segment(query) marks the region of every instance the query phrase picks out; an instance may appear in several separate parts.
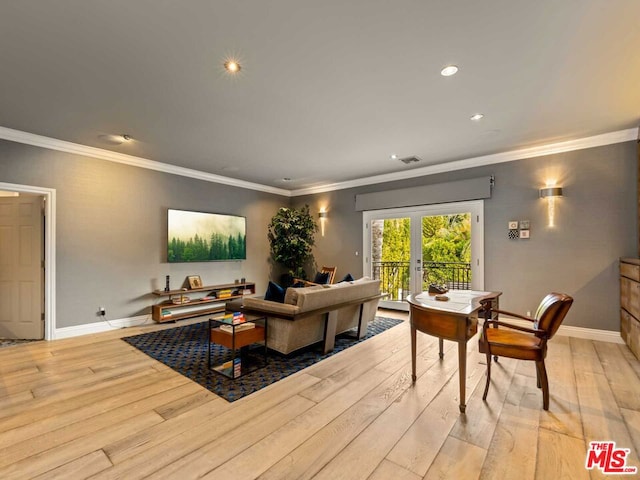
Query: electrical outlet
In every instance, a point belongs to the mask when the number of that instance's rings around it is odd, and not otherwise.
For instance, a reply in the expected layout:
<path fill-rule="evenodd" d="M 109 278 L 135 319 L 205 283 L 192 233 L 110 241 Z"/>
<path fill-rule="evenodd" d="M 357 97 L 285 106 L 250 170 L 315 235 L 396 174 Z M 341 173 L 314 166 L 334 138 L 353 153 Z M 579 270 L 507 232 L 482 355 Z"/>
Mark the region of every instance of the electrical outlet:
<path fill-rule="evenodd" d="M 106 311 L 105 307 L 100 306 L 99 309 L 99 314 L 100 316 L 104 316 L 106 315 Z"/>
<path fill-rule="evenodd" d="M 527 317 L 530 317 L 531 316 L 531 312 L 529 311 L 527 311 L 526 314 Z"/>

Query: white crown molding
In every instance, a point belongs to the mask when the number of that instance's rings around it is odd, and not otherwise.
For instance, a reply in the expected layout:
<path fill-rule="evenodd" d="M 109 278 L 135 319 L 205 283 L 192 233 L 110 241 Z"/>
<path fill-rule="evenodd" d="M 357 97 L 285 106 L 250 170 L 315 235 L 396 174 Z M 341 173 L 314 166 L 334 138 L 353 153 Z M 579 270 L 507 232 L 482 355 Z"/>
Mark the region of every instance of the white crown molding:
<path fill-rule="evenodd" d="M 109 161 L 171 174 L 193 178 L 210 182 L 285 196 L 290 197 L 290 191 L 278 188 L 231 178 L 173 165 L 134 156 L 74 143 L 8 128 L 0 126 L 0 139 L 8 140 L 16 142 L 63 152 L 76 154 Z"/>
<path fill-rule="evenodd" d="M 78 144 L 0 126 L 0 139 L 71 153 L 186 177 L 289 197 L 322 193 L 356 187 L 382 183 L 495 164 L 601 146 L 629 141 L 638 140 L 639 129 L 635 128 L 602 134 L 589 137 L 477 157 L 397 172 L 319 186 L 293 190 L 288 190 L 222 176 L 133 156 Z"/>
<path fill-rule="evenodd" d="M 368 185 L 388 182 L 436 174 L 507 162 L 596 147 L 636 140 L 638 136 L 639 128 L 633 128 L 584 138 L 505 152 L 466 159 L 419 168 L 336 183 L 315 187 L 293 190 L 291 192 L 291 196 L 297 196 L 315 194 Z"/>

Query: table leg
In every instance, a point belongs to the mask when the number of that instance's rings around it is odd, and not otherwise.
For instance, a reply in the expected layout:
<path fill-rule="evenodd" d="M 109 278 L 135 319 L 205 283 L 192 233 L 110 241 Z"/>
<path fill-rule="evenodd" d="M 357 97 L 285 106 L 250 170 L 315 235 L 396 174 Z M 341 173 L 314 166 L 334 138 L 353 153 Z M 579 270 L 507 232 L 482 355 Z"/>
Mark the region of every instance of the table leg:
<path fill-rule="evenodd" d="M 412 382 L 415 382 L 417 378 L 416 375 L 416 328 L 413 326 L 411 326 L 411 348 L 412 370 Z"/>
<path fill-rule="evenodd" d="M 443 344 L 444 342 L 442 338 L 439 338 L 439 358 L 442 359 L 443 359 L 444 355 L 443 350 Z"/>
<path fill-rule="evenodd" d="M 467 345 L 466 341 L 458 341 L 459 371 L 459 379 L 460 397 L 460 401 L 459 408 L 461 413 L 465 413 L 466 405 L 466 367 Z"/>

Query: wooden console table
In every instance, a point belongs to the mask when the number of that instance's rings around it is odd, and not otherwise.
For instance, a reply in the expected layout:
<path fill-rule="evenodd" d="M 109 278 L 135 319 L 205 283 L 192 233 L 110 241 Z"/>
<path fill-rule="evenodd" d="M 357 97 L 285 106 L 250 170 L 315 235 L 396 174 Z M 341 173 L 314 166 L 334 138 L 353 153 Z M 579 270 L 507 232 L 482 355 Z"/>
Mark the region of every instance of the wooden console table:
<path fill-rule="evenodd" d="M 467 290 L 452 290 L 447 293 L 448 301 L 436 301 L 434 295 L 430 295 L 426 292 L 415 295 L 409 295 L 411 335 L 412 381 L 416 382 L 416 332 L 419 331 L 439 338 L 439 357 L 443 359 L 443 340 L 450 340 L 458 343 L 460 401 L 459 408 L 461 413 L 465 413 L 466 405 L 466 369 L 467 341 L 475 335 L 477 331 L 478 312 L 483 308 L 481 301 L 490 301 L 492 310 L 498 308 L 498 299 L 502 292 L 486 292 Z"/>
<path fill-rule="evenodd" d="M 245 295 L 255 295 L 255 283 L 250 282 L 232 283 L 199 287 L 200 288 L 173 290 L 155 290 L 151 294 L 166 299 L 152 306 L 152 319 L 159 323 L 174 321 L 186 318 L 214 313 L 224 312 L 226 302 L 236 298 L 240 298 Z M 181 299 L 188 296 L 188 301 L 183 301 L 174 302 L 174 298 Z"/>

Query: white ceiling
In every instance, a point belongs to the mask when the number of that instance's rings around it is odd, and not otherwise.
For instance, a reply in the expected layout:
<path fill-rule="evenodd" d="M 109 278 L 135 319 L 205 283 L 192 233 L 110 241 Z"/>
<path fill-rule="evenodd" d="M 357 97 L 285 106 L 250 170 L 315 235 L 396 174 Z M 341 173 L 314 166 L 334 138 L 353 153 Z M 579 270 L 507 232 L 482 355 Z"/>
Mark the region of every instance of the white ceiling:
<path fill-rule="evenodd" d="M 108 0 L 4 1 L 0 5 L 0 126 L 250 182 L 291 190 L 303 189 L 629 129 L 640 123 L 640 0 L 235 0 Z M 127 133 L 136 140 L 114 147 L 101 142 L 99 135 Z M 221 65 L 228 56 L 238 57 L 243 69 L 237 77 L 225 73 Z M 439 75 L 442 66 L 458 64 L 460 73 L 448 79 Z M 421 162 L 407 166 L 389 156 L 419 156 Z M 479 111 L 486 116 L 478 123 L 468 118 Z"/>

